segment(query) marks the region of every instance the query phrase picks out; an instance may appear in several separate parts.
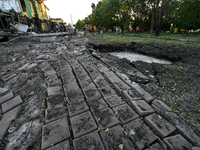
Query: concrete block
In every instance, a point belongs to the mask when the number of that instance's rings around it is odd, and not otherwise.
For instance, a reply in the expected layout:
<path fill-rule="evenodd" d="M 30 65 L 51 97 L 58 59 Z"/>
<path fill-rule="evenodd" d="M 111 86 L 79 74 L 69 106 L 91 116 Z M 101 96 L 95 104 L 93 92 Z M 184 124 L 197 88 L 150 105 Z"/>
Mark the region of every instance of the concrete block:
<path fill-rule="evenodd" d="M 4 103 L 5 102 L 14 97 L 13 92 L 11 92 L 7 93 L 7 94 L 0 97 L 0 104 Z"/>

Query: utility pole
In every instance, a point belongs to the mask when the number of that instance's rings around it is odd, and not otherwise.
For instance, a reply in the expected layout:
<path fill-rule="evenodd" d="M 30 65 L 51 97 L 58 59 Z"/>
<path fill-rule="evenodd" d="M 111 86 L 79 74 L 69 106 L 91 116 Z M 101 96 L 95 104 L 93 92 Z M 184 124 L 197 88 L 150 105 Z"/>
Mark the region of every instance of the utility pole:
<path fill-rule="evenodd" d="M 71 21 L 72 27 L 73 29 L 73 24 L 72 15 L 71 13 Z"/>

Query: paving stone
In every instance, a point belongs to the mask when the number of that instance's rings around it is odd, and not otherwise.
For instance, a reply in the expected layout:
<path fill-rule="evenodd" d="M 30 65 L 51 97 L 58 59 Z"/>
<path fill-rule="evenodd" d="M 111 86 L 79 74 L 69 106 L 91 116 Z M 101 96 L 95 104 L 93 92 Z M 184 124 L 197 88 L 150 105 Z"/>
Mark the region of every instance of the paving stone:
<path fill-rule="evenodd" d="M 28 70 L 33 68 L 37 66 L 37 63 L 34 63 L 27 66 L 27 68 Z"/>
<path fill-rule="evenodd" d="M 45 67 L 40 69 L 45 73 L 45 72 L 49 72 L 53 70 L 54 69 L 50 66 Z"/>
<path fill-rule="evenodd" d="M 155 112 L 155 111 L 146 101 L 142 100 L 137 100 L 139 101 L 131 101 L 132 105 L 134 109 L 139 115 L 141 117 L 142 116 L 146 116 L 151 114 Z"/>
<path fill-rule="evenodd" d="M 45 82 L 53 82 L 54 80 L 58 80 L 58 78 L 56 74 L 53 74 L 49 75 L 49 76 L 45 78 Z"/>
<path fill-rule="evenodd" d="M 139 94 L 139 93 L 134 90 L 123 90 L 122 93 L 129 101 L 137 100 L 141 100 L 142 98 Z"/>
<path fill-rule="evenodd" d="M 3 138 L 7 132 L 7 131 L 10 126 L 12 122 L 13 121 L 9 121 L 0 126 L 0 141 L 4 140 L 3 139 Z"/>
<path fill-rule="evenodd" d="M 3 115 L 3 117 L 0 122 L 0 127 L 7 123 L 16 119 L 18 114 L 21 110 L 21 106 L 19 106 L 7 112 Z"/>
<path fill-rule="evenodd" d="M 100 97 L 96 97 L 98 98 L 91 99 L 87 101 L 88 106 L 89 106 L 92 111 L 103 109 L 107 107 L 108 107 L 108 106 L 104 100 Z"/>
<path fill-rule="evenodd" d="M 125 103 L 126 102 L 122 100 L 122 98 L 117 95 L 111 95 L 113 96 L 104 97 L 105 100 L 111 108 L 112 108 Z"/>
<path fill-rule="evenodd" d="M 125 104 L 121 105 L 112 109 L 115 111 L 115 115 L 118 115 L 120 120 L 121 120 L 123 124 L 124 124 L 139 117 L 139 116 L 128 104 Z"/>
<path fill-rule="evenodd" d="M 94 117 L 97 123 L 101 130 L 103 130 L 107 128 L 109 128 L 116 125 L 120 123 L 119 121 L 114 114 L 110 108 L 106 108 L 106 109 L 97 110 L 92 112 L 94 115 Z"/>
<path fill-rule="evenodd" d="M 64 85 L 64 86 L 66 90 L 65 91 L 67 94 L 75 90 L 79 89 L 78 82 L 77 84 L 76 80 L 73 80 L 73 81 L 69 83 Z"/>
<path fill-rule="evenodd" d="M 10 91 L 6 88 L 1 88 L 0 86 L 0 96 L 4 95 L 8 92 Z"/>
<path fill-rule="evenodd" d="M 67 104 L 68 112 L 69 112 L 69 116 L 72 117 L 79 114 L 89 110 L 89 109 L 85 101 L 83 100 L 85 99 L 81 99 L 81 100 L 75 103 Z"/>
<path fill-rule="evenodd" d="M 200 147 L 200 139 L 187 124 L 176 115 L 175 113 L 171 112 L 166 112 L 168 113 L 164 113 L 163 115 L 171 124 L 175 126 L 180 134 L 184 136 L 184 138 L 185 138 L 189 141 L 195 145 Z"/>
<path fill-rule="evenodd" d="M 200 147 L 192 147 L 191 150 L 200 150 Z"/>
<path fill-rule="evenodd" d="M 55 121 L 45 125 L 42 128 L 42 140 L 41 149 L 45 149 L 49 147 L 51 147 L 52 143 L 54 145 L 65 140 L 69 139 L 71 137 L 69 128 L 67 118 L 65 117 L 60 119 L 59 119 Z"/>
<path fill-rule="evenodd" d="M 117 88 L 117 91 L 121 93 L 123 90 L 130 90 L 131 88 L 123 82 L 118 82 L 120 83 L 115 83 L 114 86 L 116 90 Z"/>
<path fill-rule="evenodd" d="M 49 123 L 50 122 L 66 116 L 68 116 L 67 108 L 64 106 L 60 107 L 49 108 L 45 110 L 45 123 Z"/>
<path fill-rule="evenodd" d="M 61 53 L 62 58 L 66 60 L 71 59 L 72 56 L 66 52 L 62 52 L 64 53 Z"/>
<path fill-rule="evenodd" d="M 56 74 L 55 70 L 52 69 L 52 70 L 45 72 L 44 73 L 45 77 L 50 76 L 48 75 Z"/>
<path fill-rule="evenodd" d="M 49 87 L 47 88 L 47 92 L 48 96 L 51 96 L 61 94 L 63 93 L 62 86 L 57 86 L 55 87 Z"/>
<path fill-rule="evenodd" d="M 135 69 L 134 71 L 132 70 L 128 70 L 127 69 L 126 74 L 133 76 L 135 76 L 142 79 L 148 80 L 148 77 L 143 74 Z"/>
<path fill-rule="evenodd" d="M 73 141 L 74 150 L 104 150 L 104 148 L 101 140 L 99 135 L 97 131 L 91 133 L 81 137 L 74 140 Z"/>
<path fill-rule="evenodd" d="M 88 80 L 79 81 L 80 85 L 82 89 L 87 89 L 96 88 L 94 84 L 91 79 L 86 79 Z"/>
<path fill-rule="evenodd" d="M 150 128 L 154 129 L 160 138 L 162 139 L 170 134 L 176 130 L 176 128 L 168 122 L 168 121 L 158 114 L 154 113 L 154 114 L 148 116 L 144 119 L 146 123 L 150 126 Z"/>
<path fill-rule="evenodd" d="M 64 106 L 64 100 L 65 100 L 63 95 L 60 94 L 58 95 L 51 96 L 47 98 L 47 107 L 49 108 L 60 107 Z"/>
<path fill-rule="evenodd" d="M 100 132 L 100 135 L 105 146 L 106 150 L 123 150 L 121 149 L 126 150 L 134 150 L 134 146 L 132 142 L 128 137 L 129 136 L 126 136 L 122 129 L 123 128 L 120 125 L 110 128 L 103 132 Z"/>
<path fill-rule="evenodd" d="M 5 102 L 14 97 L 13 92 L 11 92 L 7 93 L 7 94 L 0 97 L 0 104 L 4 103 Z"/>
<path fill-rule="evenodd" d="M 192 145 L 187 141 L 179 134 L 174 136 L 168 137 L 163 139 L 163 141 L 167 146 L 169 150 L 187 150 L 191 149 Z"/>
<path fill-rule="evenodd" d="M 23 102 L 20 96 L 18 96 L 2 104 L 2 112 L 4 113 L 17 106 L 21 104 L 22 102 L 23 104 Z"/>
<path fill-rule="evenodd" d="M 65 74 L 66 75 L 61 75 L 63 84 L 65 85 L 71 82 L 76 79 L 74 75 L 72 74 L 74 73 L 71 73 L 67 75 Z"/>
<path fill-rule="evenodd" d="M 151 105 L 156 111 L 157 113 L 162 114 L 166 113 L 167 112 L 172 112 L 172 109 L 168 107 L 165 103 L 159 100 L 154 100 Z"/>
<path fill-rule="evenodd" d="M 70 147 L 69 140 L 67 140 L 65 141 L 60 143 L 54 146 L 47 149 L 45 150 L 70 150 Z"/>
<path fill-rule="evenodd" d="M 99 65 L 98 63 L 96 68 L 101 72 L 105 72 L 110 70 L 109 69 L 103 65 L 99 63 Z"/>
<path fill-rule="evenodd" d="M 62 86 L 62 83 L 60 79 L 54 79 L 56 80 L 51 80 L 47 83 L 48 87 Z"/>
<path fill-rule="evenodd" d="M 149 145 L 155 141 L 156 141 L 157 138 L 149 128 L 138 118 L 139 119 L 136 119 L 124 125 L 124 127 L 127 132 L 131 138 L 138 148 L 139 150 L 144 149 L 144 148 L 149 146 Z"/>
<path fill-rule="evenodd" d="M 63 70 L 67 67 L 70 67 L 71 68 L 68 62 L 66 61 L 61 61 L 59 62 L 58 63 L 58 64 L 61 69 L 62 70 Z"/>
<path fill-rule="evenodd" d="M 44 62 L 40 65 L 38 66 L 42 69 L 43 68 L 51 68 L 50 64 L 46 62 Z"/>
<path fill-rule="evenodd" d="M 64 88 L 65 94 L 67 98 L 67 103 L 75 103 L 79 101 L 84 98 L 84 96 L 80 89 L 81 88 L 78 88 L 75 90 L 68 92 L 66 90 L 64 86 Z"/>
<path fill-rule="evenodd" d="M 119 83 L 123 82 L 122 81 L 120 78 L 111 71 L 108 71 L 104 72 L 104 74 L 107 78 L 112 84 Z"/>
<path fill-rule="evenodd" d="M 104 87 L 99 89 L 99 90 L 103 96 L 103 97 L 107 97 L 112 95 L 116 95 L 116 93 L 112 88 L 108 86 L 109 87 Z"/>
<path fill-rule="evenodd" d="M 78 74 L 75 72 L 77 78 L 79 82 L 83 82 L 87 80 L 91 80 L 88 74 L 83 72 L 82 72 L 79 74 Z"/>
<path fill-rule="evenodd" d="M 91 99 L 101 97 L 101 95 L 98 90 L 94 87 L 94 88 L 87 89 L 83 89 L 83 92 L 85 96 L 86 100 L 86 101 Z"/>
<path fill-rule="evenodd" d="M 165 150 L 157 143 L 156 143 L 150 147 L 144 150 Z"/>
<path fill-rule="evenodd" d="M 17 76 L 17 74 L 15 73 L 11 73 L 6 75 L 2 77 L 0 78 L 5 82 Z"/>
<path fill-rule="evenodd" d="M 94 80 L 94 81 L 98 88 L 101 88 L 109 86 L 108 82 L 106 82 L 104 77 L 101 75 L 100 75 L 95 79 Z"/>
<path fill-rule="evenodd" d="M 97 126 L 90 112 L 89 111 L 76 116 L 70 118 L 72 129 L 74 137 L 75 138 L 82 136 L 91 132 L 97 129 Z"/>

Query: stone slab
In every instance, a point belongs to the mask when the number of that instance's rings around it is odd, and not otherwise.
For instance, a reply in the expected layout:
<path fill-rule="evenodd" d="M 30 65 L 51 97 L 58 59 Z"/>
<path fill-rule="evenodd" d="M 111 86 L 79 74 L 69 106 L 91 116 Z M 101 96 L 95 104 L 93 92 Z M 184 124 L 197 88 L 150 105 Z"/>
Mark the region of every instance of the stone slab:
<path fill-rule="evenodd" d="M 144 121 L 149 125 L 152 130 L 153 128 L 161 139 L 162 139 L 166 137 L 172 133 L 177 129 L 165 119 L 161 116 L 158 114 L 155 113 L 150 115 L 146 117 L 145 117 Z"/>
<path fill-rule="evenodd" d="M 59 107 L 49 108 L 45 110 L 45 123 L 48 123 L 63 117 L 68 116 L 67 108 L 64 106 L 63 107 Z"/>
<path fill-rule="evenodd" d="M 113 126 L 118 125 L 120 122 L 119 121 L 110 108 L 106 108 L 106 109 L 97 110 L 92 112 L 94 115 L 94 117 L 97 123 L 101 130 L 103 130 L 107 128 L 109 128 Z"/>
<path fill-rule="evenodd" d="M 79 89 L 81 88 L 78 88 L 75 90 L 68 92 L 66 90 L 64 86 L 64 88 L 65 94 L 67 98 L 67 103 L 77 103 L 75 102 L 79 101 L 84 98 L 84 96 L 81 90 Z"/>
<path fill-rule="evenodd" d="M 192 147 L 191 150 L 200 150 L 200 147 Z"/>
<path fill-rule="evenodd" d="M 69 83 L 64 85 L 65 89 L 65 91 L 67 94 L 75 90 L 79 89 L 78 82 L 77 84 L 76 80 L 73 80 L 73 81 Z"/>
<path fill-rule="evenodd" d="M 87 89 L 96 88 L 94 84 L 91 79 L 86 79 L 88 80 L 80 81 L 79 82 L 82 89 Z"/>
<path fill-rule="evenodd" d="M 134 109 L 139 115 L 141 117 L 142 116 L 146 116 L 151 114 L 155 112 L 155 111 L 146 101 L 142 100 L 137 100 L 139 101 L 131 101 L 132 105 Z"/>
<path fill-rule="evenodd" d="M 156 111 L 157 113 L 162 114 L 166 113 L 167 112 L 172 112 L 172 109 L 168 107 L 165 103 L 159 100 L 154 100 L 151 105 Z"/>
<path fill-rule="evenodd" d="M 4 88 L 0 87 L 0 96 L 4 95 L 5 94 L 10 91 L 6 88 Z"/>
<path fill-rule="evenodd" d="M 120 83 L 115 83 L 114 86 L 116 90 L 120 93 L 124 90 L 129 90 L 132 88 L 130 87 L 123 82 L 118 82 Z"/>
<path fill-rule="evenodd" d="M 62 71 L 63 69 L 61 68 L 70 67 L 69 63 L 66 61 L 59 61 L 58 64 Z"/>
<path fill-rule="evenodd" d="M 23 102 L 20 96 L 18 96 L 2 104 L 2 112 L 4 113 L 17 106 L 21 104 L 22 102 L 23 104 Z"/>
<path fill-rule="evenodd" d="M 70 147 L 69 140 L 65 140 L 65 141 L 58 144 L 47 149 L 45 150 L 70 150 Z"/>
<path fill-rule="evenodd" d="M 50 64 L 46 62 L 44 62 L 40 65 L 39 66 L 43 71 L 43 68 L 51 68 Z"/>
<path fill-rule="evenodd" d="M 98 88 L 106 87 L 109 86 L 108 82 L 106 82 L 104 77 L 101 75 L 100 75 L 95 79 L 94 80 L 94 81 Z"/>
<path fill-rule="evenodd" d="M 122 100 L 122 98 L 117 95 L 111 95 L 113 96 L 104 97 L 105 100 L 111 108 L 112 108 L 125 103 L 126 102 Z"/>
<path fill-rule="evenodd" d="M 52 74 L 56 74 L 55 70 L 52 68 L 50 71 L 44 72 L 45 77 L 52 75 Z"/>
<path fill-rule="evenodd" d="M 84 135 L 89 133 L 97 129 L 97 126 L 90 112 L 88 112 L 90 111 L 86 112 L 76 116 L 70 118 L 72 129 L 74 137 L 75 138 L 77 138 Z"/>
<path fill-rule="evenodd" d="M 58 80 L 58 78 L 56 74 L 53 74 L 49 75 L 49 76 L 45 78 L 45 82 L 49 83 L 50 82 L 55 81 L 53 80 Z"/>
<path fill-rule="evenodd" d="M 84 136 L 81 137 L 73 140 L 73 142 L 74 150 L 104 150 L 104 148 L 101 140 L 99 135 L 97 131 L 93 132 Z"/>
<path fill-rule="evenodd" d="M 147 147 L 152 143 L 155 141 L 156 141 L 157 138 L 149 128 L 138 118 L 139 119 L 136 119 L 124 125 L 124 127 L 127 133 L 136 145 L 139 150 L 144 149 L 147 145 Z"/>
<path fill-rule="evenodd" d="M 62 86 L 57 86 L 55 87 L 49 87 L 47 88 L 47 92 L 48 96 L 58 95 L 59 94 L 63 94 Z"/>
<path fill-rule="evenodd" d="M 128 104 L 125 104 L 118 106 L 112 109 L 115 111 L 115 115 L 119 116 L 119 118 L 122 122 L 124 124 L 139 117 L 139 116 Z"/>
<path fill-rule="evenodd" d="M 68 121 L 66 117 L 59 119 L 55 121 L 45 125 L 42 128 L 42 139 L 41 148 L 42 150 L 47 148 L 52 146 L 50 145 L 54 144 L 53 145 L 68 139 L 71 137 L 69 128 Z"/>
<path fill-rule="evenodd" d="M 107 97 L 112 95 L 116 95 L 116 93 L 112 88 L 108 86 L 109 87 L 104 87 L 99 89 L 99 90 L 103 96 L 103 97 Z"/>
<path fill-rule="evenodd" d="M 67 104 L 68 112 L 69 112 L 69 116 L 72 117 L 79 114 L 89 110 L 89 109 L 84 99 L 81 99 L 81 100 L 75 103 Z"/>
<path fill-rule="evenodd" d="M 174 136 L 168 137 L 163 139 L 163 141 L 167 146 L 169 150 L 187 150 L 191 149 L 192 145 L 179 134 Z"/>
<path fill-rule="evenodd" d="M 7 131 L 10 126 L 12 122 L 13 121 L 9 121 L 0 126 L 0 141 L 2 141 L 4 137 L 7 132 Z"/>
<path fill-rule="evenodd" d="M 73 81 L 74 79 L 75 81 L 75 75 L 74 77 L 73 73 L 68 73 L 70 74 L 61 74 L 62 81 L 64 85 L 65 85 Z"/>
<path fill-rule="evenodd" d="M 103 73 L 104 72 L 109 71 L 109 69 L 102 64 L 98 63 L 100 64 L 97 64 L 97 67 L 96 67 L 99 71 Z"/>
<path fill-rule="evenodd" d="M 62 83 L 60 79 L 56 79 L 54 80 L 49 80 L 51 81 L 47 82 L 47 86 L 49 87 L 62 86 Z"/>
<path fill-rule="evenodd" d="M 95 111 L 96 110 L 100 110 L 105 108 L 108 107 L 108 106 L 104 100 L 100 97 L 96 97 L 98 98 L 91 99 L 87 101 L 88 107 L 89 105 L 90 110 Z"/>
<path fill-rule="evenodd" d="M 0 97 L 0 104 L 4 103 L 5 102 L 14 97 L 13 92 L 11 92 L 7 93 L 7 94 Z"/>
<path fill-rule="evenodd" d="M 47 98 L 47 107 L 50 108 L 59 107 L 63 107 L 64 105 L 64 96 L 60 94 L 52 96 L 51 96 Z"/>
<path fill-rule="evenodd" d="M 94 87 L 94 88 L 87 89 L 83 89 L 83 92 L 85 96 L 86 100 L 86 101 L 91 99 L 101 97 L 101 95 L 98 90 Z"/>
<path fill-rule="evenodd" d="M 107 131 L 100 132 L 100 135 L 105 146 L 106 150 L 135 150 L 132 141 L 131 142 L 129 138 L 128 138 L 123 131 L 122 127 L 120 125 L 113 127 L 106 130 Z M 119 148 L 122 147 L 124 148 Z"/>
<path fill-rule="evenodd" d="M 0 78 L 4 81 L 5 82 L 17 76 L 17 74 L 15 73 L 10 73 L 12 74 L 8 74 Z"/>
<path fill-rule="evenodd" d="M 134 90 L 123 90 L 122 93 L 129 101 L 140 100 L 143 98 L 139 95 L 139 93 Z"/>
<path fill-rule="evenodd" d="M 33 68 L 37 66 L 37 63 L 34 63 L 27 66 L 27 68 L 28 70 Z"/>
<path fill-rule="evenodd" d="M 144 150 L 165 150 L 157 143 L 156 143 L 150 147 Z"/>

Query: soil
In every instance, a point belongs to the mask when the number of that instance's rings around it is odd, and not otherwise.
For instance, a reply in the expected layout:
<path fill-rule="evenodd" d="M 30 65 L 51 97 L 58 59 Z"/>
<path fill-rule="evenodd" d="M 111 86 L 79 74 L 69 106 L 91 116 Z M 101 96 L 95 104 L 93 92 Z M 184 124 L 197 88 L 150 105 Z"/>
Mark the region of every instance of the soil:
<path fill-rule="evenodd" d="M 155 98 L 164 101 L 168 106 L 172 108 L 174 112 L 178 114 L 180 118 L 186 122 L 194 131 L 200 137 L 200 94 L 199 90 L 200 88 L 199 80 L 200 82 L 200 59 L 199 48 L 195 47 L 168 44 L 154 43 L 147 44 L 139 43 L 134 42 L 121 44 L 122 43 L 107 43 L 104 41 L 99 40 L 99 43 L 88 43 L 87 46 L 96 50 L 97 55 L 101 57 L 101 59 L 105 61 L 115 70 L 119 70 L 125 73 L 129 70 L 135 71 L 136 69 L 148 77 L 148 80 L 141 78 L 134 77 L 129 75 L 129 78 L 133 81 L 137 83 L 153 96 Z M 154 57 L 155 58 L 163 59 L 172 62 L 171 64 L 146 63 L 142 61 L 131 62 L 124 58 L 120 60 L 118 57 L 110 55 L 106 52 L 112 52 L 115 51 L 125 51 L 132 52 Z"/>

